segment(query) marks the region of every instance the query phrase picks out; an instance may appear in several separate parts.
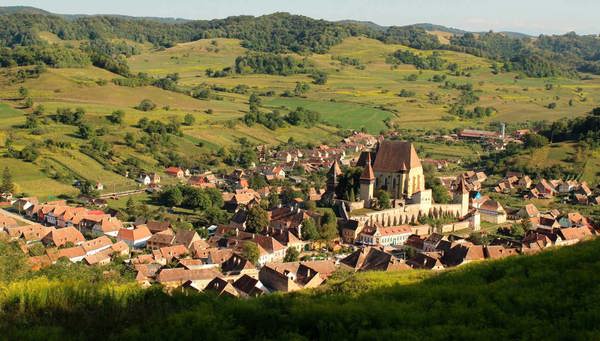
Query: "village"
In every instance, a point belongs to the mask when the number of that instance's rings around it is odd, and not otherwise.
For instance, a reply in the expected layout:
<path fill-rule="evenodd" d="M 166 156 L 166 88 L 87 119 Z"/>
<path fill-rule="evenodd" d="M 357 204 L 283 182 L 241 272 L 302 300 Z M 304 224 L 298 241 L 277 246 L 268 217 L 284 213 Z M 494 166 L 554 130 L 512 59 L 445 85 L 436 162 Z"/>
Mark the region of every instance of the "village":
<path fill-rule="evenodd" d="M 108 200 L 124 200 L 111 194 L 89 200 L 86 205 L 76 205 L 65 200 L 40 201 L 35 197 L 13 197 L 11 193 L 3 193 L 3 208 L 0 212 L 0 230 L 3 237 L 18 244 L 35 271 L 59 262 L 83 263 L 93 267 L 120 261 L 135 272 L 135 280 L 143 286 L 161 285 L 165 290 L 208 291 L 235 297 L 252 297 L 276 291 L 286 292 L 318 287 L 337 271 L 410 271 L 417 269 L 436 271 L 474 262 L 536 253 L 548 248 L 570 245 L 595 237 L 600 231 L 589 218 L 575 210 L 539 209 L 531 200 L 560 198 L 561 203 L 577 205 L 600 205 L 598 189 L 585 182 L 574 179 L 538 179 L 519 172 L 509 172 L 493 184 L 482 170 L 463 170 L 455 174 L 434 173 L 448 200 L 436 202 L 431 188 L 426 188 L 426 166 L 440 172 L 452 160 L 420 159 L 413 142 L 401 141 L 398 136 L 375 136 L 362 132 L 355 132 L 335 146 L 320 145 L 310 149 L 298 148 L 271 151 L 265 146 L 258 146 L 259 164 L 225 174 L 192 171 L 174 165 L 163 170 L 163 181 L 217 193 L 222 199 L 222 209 L 230 214 L 229 222 L 196 228 L 182 228 L 175 221 L 145 219 L 121 220 L 105 206 Z M 446 138 L 471 140 L 499 150 L 530 132 L 521 130 L 508 137 L 503 128 L 501 133 L 465 130 Z M 143 191 L 157 195 L 173 185 L 162 185 L 159 172 L 141 173 L 137 179 Z M 523 203 L 518 208 L 502 203 L 508 197 Z M 102 194 L 103 184 L 93 186 Z M 263 185 L 257 188 L 257 177 Z"/>

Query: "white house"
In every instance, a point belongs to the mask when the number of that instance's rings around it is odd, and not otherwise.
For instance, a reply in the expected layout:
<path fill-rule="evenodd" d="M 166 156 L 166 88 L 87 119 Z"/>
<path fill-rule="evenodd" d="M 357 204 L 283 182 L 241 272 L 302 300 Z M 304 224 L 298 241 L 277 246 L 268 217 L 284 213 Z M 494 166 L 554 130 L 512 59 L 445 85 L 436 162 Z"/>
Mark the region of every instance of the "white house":
<path fill-rule="evenodd" d="M 411 227 L 406 225 L 398 226 L 383 227 L 377 223 L 373 226 L 365 227 L 359 234 L 356 240 L 359 243 L 367 245 L 381 245 L 385 246 L 394 245 L 403 245 L 412 233 Z"/>

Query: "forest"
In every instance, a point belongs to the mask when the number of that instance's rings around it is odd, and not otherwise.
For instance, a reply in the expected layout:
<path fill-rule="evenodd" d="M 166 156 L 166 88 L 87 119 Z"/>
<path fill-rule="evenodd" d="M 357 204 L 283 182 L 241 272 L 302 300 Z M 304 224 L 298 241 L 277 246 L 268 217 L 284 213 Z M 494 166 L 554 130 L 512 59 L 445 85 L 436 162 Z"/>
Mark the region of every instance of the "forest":
<path fill-rule="evenodd" d="M 448 43 L 441 43 L 438 38 L 416 25 L 377 28 L 357 22 L 330 22 L 287 13 L 276 13 L 257 17 L 241 16 L 213 20 L 169 21 L 104 15 L 77 17 L 72 17 L 26 11 L 4 11 L 0 16 L 0 65 L 32 65 L 40 63 L 55 67 L 83 66 L 90 63 L 123 75 L 128 71 L 122 57 L 137 53 L 134 47 L 124 45 L 112 46 L 107 42 L 111 39 L 126 39 L 136 42 L 150 42 L 158 48 L 168 48 L 178 43 L 207 38 L 236 38 L 241 40 L 243 46 L 253 51 L 275 53 L 324 53 L 347 37 L 362 35 L 379 40 L 387 44 L 401 44 L 420 50 L 442 49 L 459 51 L 493 59 L 502 62 L 502 71 L 519 71 L 530 77 L 568 76 L 577 78 L 577 71 L 600 74 L 600 41 L 594 36 L 583 36 L 572 33 L 561 35 L 542 35 L 534 39 L 524 36 L 517 36 L 491 32 L 476 34 L 448 29 L 454 34 Z M 37 32 L 46 31 L 56 34 L 62 40 L 82 40 L 91 42 L 78 48 L 74 47 L 52 46 L 40 39 Z"/>

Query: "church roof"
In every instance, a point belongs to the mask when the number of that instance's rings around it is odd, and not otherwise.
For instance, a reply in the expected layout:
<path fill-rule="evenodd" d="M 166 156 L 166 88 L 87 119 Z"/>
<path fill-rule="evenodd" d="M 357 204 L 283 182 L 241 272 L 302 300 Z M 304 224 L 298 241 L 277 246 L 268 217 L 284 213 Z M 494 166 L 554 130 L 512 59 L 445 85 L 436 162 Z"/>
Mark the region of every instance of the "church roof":
<path fill-rule="evenodd" d="M 465 182 L 465 181 L 464 177 L 460 176 L 458 182 L 458 184 L 456 188 L 456 192 L 459 193 L 464 194 L 468 194 L 470 193 Z"/>
<path fill-rule="evenodd" d="M 371 159 L 370 154 L 367 154 L 367 157 L 366 164 L 364 167 L 364 169 L 362 174 L 360 178 L 362 180 L 374 180 L 375 178 L 373 170 L 371 163 Z"/>
<path fill-rule="evenodd" d="M 373 167 L 375 171 L 382 172 L 400 172 L 417 167 L 421 167 L 420 160 L 412 143 L 404 141 L 383 140 L 380 144 L 375 157 L 375 161 Z"/>
<path fill-rule="evenodd" d="M 337 160 L 334 160 L 334 161 L 329 171 L 329 174 L 332 175 L 341 175 L 342 173 L 341 169 Z"/>

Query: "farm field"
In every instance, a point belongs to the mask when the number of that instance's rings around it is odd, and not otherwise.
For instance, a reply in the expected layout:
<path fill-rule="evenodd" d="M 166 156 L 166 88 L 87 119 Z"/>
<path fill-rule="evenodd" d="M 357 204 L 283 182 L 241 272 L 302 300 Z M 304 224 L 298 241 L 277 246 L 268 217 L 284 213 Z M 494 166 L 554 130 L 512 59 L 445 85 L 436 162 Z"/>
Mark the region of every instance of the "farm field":
<path fill-rule="evenodd" d="M 218 70 L 235 65 L 235 58 L 247 52 L 236 39 L 203 39 L 165 49 L 157 49 L 147 44 L 134 43 L 143 53 L 128 58 L 127 63 L 133 73 L 142 72 L 158 77 L 178 72 L 180 85 L 189 88 L 201 86 L 222 89 L 213 91 L 219 98 L 201 99 L 151 86 L 129 87 L 115 85 L 111 80 L 123 77 L 93 66 L 81 68 L 49 68 L 38 78 L 15 84 L 10 79 L 12 70 L 4 68 L 0 75 L 0 146 L 4 149 L 8 137 L 17 151 L 32 143 L 42 144 L 49 140 L 70 143 L 66 150 L 47 150 L 33 163 L 10 160 L 9 168 L 24 164 L 29 173 L 15 178 L 22 192 L 40 195 L 56 193 L 72 194 L 77 191 L 66 182 L 51 179 L 57 172 L 118 188 L 128 188 L 136 184 L 80 152 L 80 146 L 87 142 L 77 136 L 77 127 L 53 122 L 51 116 L 60 108 L 84 108 L 87 124 L 106 130 L 101 139 L 112 145 L 117 154 L 117 163 L 129 158 L 137 160 L 146 171 L 162 171 L 156 159 L 136 146 L 128 146 L 124 142 L 127 133 L 139 137 L 138 121 L 143 118 L 165 122 L 172 120 L 182 121 L 186 114 L 192 114 L 196 120 L 191 126 L 182 126 L 183 136 L 172 136 L 173 151 L 187 158 L 193 158 L 225 148 L 236 147 L 242 137 L 253 143 L 275 145 L 286 142 L 291 138 L 298 142 L 329 143 L 340 140 L 338 129 L 363 129 L 376 134 L 391 127 L 424 132 L 434 130 L 466 127 L 496 129 L 488 127 L 497 122 L 514 123 L 541 120 L 553 120 L 585 114 L 600 102 L 600 77 L 592 76 L 585 80 L 560 78 L 517 78 L 515 73 L 492 74 L 490 60 L 458 52 L 438 51 L 442 57 L 466 72 L 463 76 L 450 75 L 447 71 L 418 70 L 412 65 L 391 66 L 386 61 L 388 55 L 397 50 L 409 50 L 420 55 L 429 55 L 435 51 L 420 51 L 363 37 L 352 37 L 335 46 L 326 54 L 291 55 L 299 60 L 305 58 L 314 68 L 328 72 L 328 82 L 323 85 L 315 85 L 307 73 L 285 76 L 254 74 L 233 75 L 220 78 L 210 78 L 204 73 L 208 69 Z M 272 96 L 262 96 L 262 112 L 278 110 L 283 114 L 300 106 L 318 112 L 324 123 L 311 128 L 290 126 L 271 130 L 258 124 L 247 126 L 240 120 L 248 110 L 248 97 L 253 92 L 263 93 L 272 92 Z M 442 83 L 432 82 L 433 75 L 445 75 L 446 80 L 461 84 L 472 83 L 479 98 L 477 105 L 493 107 L 498 111 L 490 117 L 472 120 L 449 117 L 448 110 L 459 94 L 458 90 L 441 88 Z M 464 158 L 467 154 L 477 159 L 480 149 L 472 146 L 450 146 L 434 143 L 421 143 L 423 157 L 455 159 Z M 21 128 L 32 109 L 22 108 L 23 99 L 19 97 L 19 87 L 26 87 L 35 106 L 42 105 L 45 109 L 44 123 L 35 135 Z M 596 179 L 600 165 L 594 158 L 585 164 L 583 179 Z M 310 89 L 300 97 L 281 97 L 282 92 L 293 90 L 298 81 L 308 84 Z M 568 163 L 559 150 L 547 155 L 540 154 L 532 157 L 531 164 L 549 157 L 550 162 Z M 144 112 L 134 108 L 144 99 L 150 99 L 157 105 L 154 111 Z M 124 112 L 123 123 L 112 125 L 106 118 L 116 109 Z M 41 32 L 41 37 L 49 42 L 63 44 L 78 44 L 78 41 L 62 41 L 51 33 Z M 356 58 L 364 67 L 341 64 L 339 57 Z M 221 90 L 233 88 L 243 84 L 249 88 L 245 94 Z M 39 188 L 39 183 L 48 180 L 54 184 L 48 188 Z M 410 97 L 397 96 L 402 89 L 415 94 Z M 438 97 L 438 101 L 430 101 L 431 92 Z M 550 103 L 556 103 L 555 110 L 545 107 Z M 416 75 L 416 81 L 407 80 L 408 75 Z"/>

